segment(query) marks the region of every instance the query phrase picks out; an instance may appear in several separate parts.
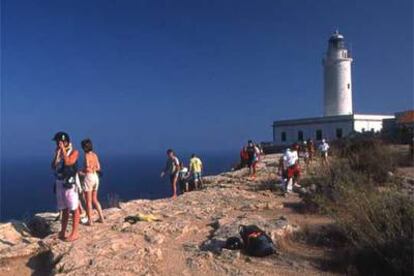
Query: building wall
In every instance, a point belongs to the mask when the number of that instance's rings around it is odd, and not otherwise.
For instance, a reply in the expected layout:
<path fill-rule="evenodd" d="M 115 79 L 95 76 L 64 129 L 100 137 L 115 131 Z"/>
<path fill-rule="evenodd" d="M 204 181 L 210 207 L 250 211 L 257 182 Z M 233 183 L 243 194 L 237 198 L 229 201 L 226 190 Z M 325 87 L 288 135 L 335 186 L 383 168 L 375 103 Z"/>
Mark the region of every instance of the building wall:
<path fill-rule="evenodd" d="M 354 130 L 358 132 L 367 132 L 371 131 L 375 132 L 379 132 L 382 130 L 382 126 L 383 124 L 382 120 L 378 121 L 364 120 L 355 120 L 354 125 Z"/>
<path fill-rule="evenodd" d="M 384 120 L 388 120 L 396 118 L 394 117 L 396 116 L 384 115 L 379 115 L 359 114 L 354 114 L 354 130 L 358 132 L 366 132 L 370 131 L 379 132 L 382 130 Z"/>
<path fill-rule="evenodd" d="M 337 129 L 342 132 L 342 137 L 345 137 L 355 131 L 358 132 L 367 132 L 371 131 L 376 132 L 380 132 L 383 127 L 383 121 L 393 119 L 395 116 L 379 115 L 375 115 L 355 114 L 350 116 L 346 115 L 335 117 L 328 117 L 304 119 L 284 121 L 279 121 L 274 123 L 273 132 L 273 140 L 276 145 L 287 145 L 300 141 L 299 132 L 302 131 L 304 140 L 311 139 L 315 141 L 321 140 L 317 138 L 324 138 L 330 140 L 334 140 L 338 138 L 337 133 Z M 317 137 L 317 132 L 318 130 L 322 132 L 321 137 Z M 283 135 L 287 138 L 282 141 L 282 133 L 286 133 Z"/>
<path fill-rule="evenodd" d="M 299 131 L 303 132 L 303 140 L 311 139 L 318 142 L 317 135 L 317 130 L 322 130 L 322 138 L 330 140 L 335 140 L 337 133 L 337 129 L 342 129 L 342 136 L 344 137 L 350 134 L 353 130 L 353 123 L 351 119 L 347 121 L 335 122 L 322 122 L 311 124 L 296 125 L 286 126 L 274 126 L 273 137 L 274 143 L 278 145 L 288 145 L 299 141 L 298 136 Z M 286 140 L 282 142 L 282 132 L 286 133 Z"/>

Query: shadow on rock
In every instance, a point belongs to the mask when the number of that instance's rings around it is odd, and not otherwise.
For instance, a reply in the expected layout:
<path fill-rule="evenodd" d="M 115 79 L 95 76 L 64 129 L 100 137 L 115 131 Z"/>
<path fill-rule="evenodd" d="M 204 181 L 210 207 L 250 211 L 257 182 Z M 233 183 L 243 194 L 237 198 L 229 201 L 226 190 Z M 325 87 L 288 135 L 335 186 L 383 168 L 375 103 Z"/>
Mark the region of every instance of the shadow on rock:
<path fill-rule="evenodd" d="M 27 264 L 28 267 L 32 269 L 32 276 L 38 276 L 53 275 L 53 271 L 52 254 L 49 250 L 44 252 L 40 253 L 30 258 Z"/>

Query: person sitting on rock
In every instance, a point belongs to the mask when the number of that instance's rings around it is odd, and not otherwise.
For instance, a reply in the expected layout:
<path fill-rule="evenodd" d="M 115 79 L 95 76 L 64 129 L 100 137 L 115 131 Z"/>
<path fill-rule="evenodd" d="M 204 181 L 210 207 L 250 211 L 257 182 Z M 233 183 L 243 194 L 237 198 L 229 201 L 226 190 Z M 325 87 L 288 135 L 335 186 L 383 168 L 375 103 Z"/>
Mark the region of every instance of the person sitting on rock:
<path fill-rule="evenodd" d="M 179 174 L 178 178 L 178 182 L 180 189 L 181 193 L 188 192 L 190 191 L 189 179 L 190 177 L 188 168 L 185 166 L 183 162 L 180 162 Z"/>
<path fill-rule="evenodd" d="M 167 154 L 167 158 L 166 165 L 164 169 L 161 173 L 161 177 L 165 177 L 163 176 L 168 173 L 170 182 L 172 189 L 172 197 L 174 200 L 177 196 L 177 183 L 179 171 L 179 161 L 174 152 L 172 149 L 168 149 L 166 153 Z"/>
<path fill-rule="evenodd" d="M 79 206 L 79 196 L 77 190 L 77 183 L 79 180 L 77 173 L 77 161 L 79 156 L 79 152 L 73 148 L 68 134 L 64 132 L 57 132 L 52 140 L 55 141 L 57 146 L 55 152 L 54 157 L 51 164 L 52 168 L 55 172 L 56 179 L 55 184 L 55 189 L 58 208 L 62 213 L 61 230 L 58 236 L 61 240 L 72 241 L 78 239 L 78 232 L 80 215 Z M 66 237 L 66 232 L 69 220 L 69 215 L 72 214 L 72 231 L 70 235 Z"/>

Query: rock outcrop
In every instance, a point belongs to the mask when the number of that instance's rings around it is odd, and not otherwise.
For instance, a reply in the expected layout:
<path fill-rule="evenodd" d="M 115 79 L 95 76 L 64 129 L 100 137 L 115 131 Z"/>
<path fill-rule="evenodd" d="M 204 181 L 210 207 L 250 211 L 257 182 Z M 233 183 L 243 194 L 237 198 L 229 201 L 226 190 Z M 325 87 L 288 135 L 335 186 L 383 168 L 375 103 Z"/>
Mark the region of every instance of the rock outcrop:
<path fill-rule="evenodd" d="M 135 200 L 119 204 L 121 208 L 104 209 L 106 223 L 92 226 L 81 226 L 80 237 L 76 242 L 69 243 L 58 240 L 54 234 L 59 230 L 59 222 L 55 220 L 56 214 L 39 214 L 26 224 L 14 222 L 0 225 L 0 261 L 11 257 L 32 255 L 41 252 L 48 251 L 54 274 L 81 275 L 217 275 L 227 274 L 236 275 L 303 274 L 315 274 L 319 271 L 307 261 L 293 266 L 281 249 L 277 254 L 263 258 L 253 258 L 245 255 L 243 251 L 233 251 L 222 248 L 227 237 L 237 236 L 240 225 L 255 224 L 267 232 L 277 246 L 291 234 L 299 229 L 297 215 L 285 206 L 301 201 L 297 196 L 283 197 L 277 192 L 277 180 L 276 173 L 277 155 L 265 156 L 260 168 L 257 180 L 248 178 L 246 169 L 204 178 L 204 190 L 186 193 L 175 200 L 170 199 L 152 200 Z M 126 216 L 134 216 L 138 214 L 150 214 L 158 219 L 155 221 L 125 221 Z"/>

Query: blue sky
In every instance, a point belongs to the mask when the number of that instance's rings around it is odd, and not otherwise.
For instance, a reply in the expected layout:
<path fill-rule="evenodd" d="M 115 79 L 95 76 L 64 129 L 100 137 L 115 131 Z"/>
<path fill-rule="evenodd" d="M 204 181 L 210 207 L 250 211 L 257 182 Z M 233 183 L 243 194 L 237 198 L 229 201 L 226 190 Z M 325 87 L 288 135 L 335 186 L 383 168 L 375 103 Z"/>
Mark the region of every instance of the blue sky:
<path fill-rule="evenodd" d="M 353 71 L 354 109 L 360 113 L 391 113 L 413 107 L 413 4 L 411 0 L 386 1 L 290 0 L 249 1 L 235 0 L 184 1 L 128 0 L 74 0 L 66 1 L 44 0 L 1 0 L 1 149 L 4 156 L 29 156 L 49 154 L 53 148 L 50 139 L 57 130 L 67 130 L 78 144 L 83 137 L 91 137 L 100 151 L 109 154 L 134 154 L 160 152 L 170 147 L 183 151 L 196 151 L 236 149 L 249 138 L 261 141 L 270 140 L 272 135 L 272 120 L 322 115 L 322 71 L 321 60 L 331 33 L 338 28 L 352 48 L 354 58 Z"/>

